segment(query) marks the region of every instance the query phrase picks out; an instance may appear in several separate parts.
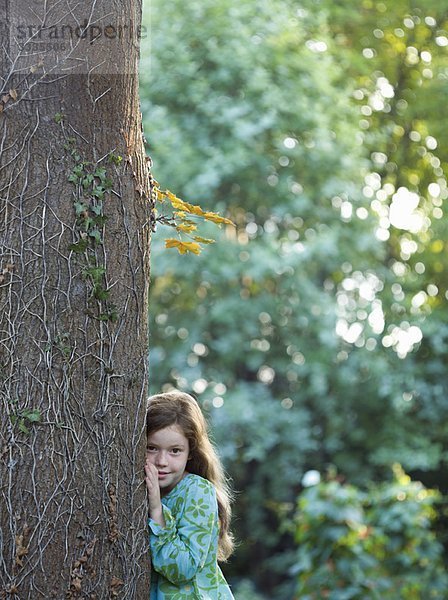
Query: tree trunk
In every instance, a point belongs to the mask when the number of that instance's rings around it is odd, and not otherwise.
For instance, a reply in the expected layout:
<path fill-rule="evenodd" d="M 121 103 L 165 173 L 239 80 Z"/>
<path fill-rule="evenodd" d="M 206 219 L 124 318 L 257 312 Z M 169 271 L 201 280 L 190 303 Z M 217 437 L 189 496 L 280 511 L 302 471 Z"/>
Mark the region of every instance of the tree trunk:
<path fill-rule="evenodd" d="M 138 61 L 141 8 L 140 0 L 64 0 L 9 0 L 0 7 L 2 28 L 2 68 L 0 114 L 0 437 L 0 598 L 36 599 L 40 598 L 143 599 L 149 597 L 149 561 L 146 528 L 147 507 L 143 476 L 145 407 L 147 391 L 147 302 L 149 278 L 149 243 L 152 212 L 149 170 L 144 153 L 138 98 Z"/>

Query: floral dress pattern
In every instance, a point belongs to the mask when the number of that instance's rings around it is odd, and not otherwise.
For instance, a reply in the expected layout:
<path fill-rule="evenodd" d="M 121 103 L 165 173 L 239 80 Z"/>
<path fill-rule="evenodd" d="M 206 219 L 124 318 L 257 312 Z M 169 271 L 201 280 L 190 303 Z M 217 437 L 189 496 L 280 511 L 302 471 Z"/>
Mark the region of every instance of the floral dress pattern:
<path fill-rule="evenodd" d="M 187 474 L 162 500 L 162 506 L 165 522 L 164 528 L 149 518 L 151 556 L 153 569 L 151 577 L 150 600 L 235 600 L 217 563 L 217 555 L 219 530 L 218 511 L 215 488 L 209 481 L 197 475 Z"/>

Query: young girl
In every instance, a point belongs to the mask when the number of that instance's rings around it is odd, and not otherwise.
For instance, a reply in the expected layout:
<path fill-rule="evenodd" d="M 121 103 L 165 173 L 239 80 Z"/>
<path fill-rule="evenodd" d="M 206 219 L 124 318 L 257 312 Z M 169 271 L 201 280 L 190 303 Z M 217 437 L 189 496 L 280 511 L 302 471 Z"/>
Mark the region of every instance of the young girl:
<path fill-rule="evenodd" d="M 232 600 L 233 596 L 216 561 L 225 560 L 232 553 L 233 543 L 229 529 L 230 521 L 230 495 L 220 461 L 209 439 L 205 419 L 197 403 L 190 395 L 177 391 L 171 391 L 150 397 L 148 401 L 147 422 L 147 455 L 145 467 L 146 482 L 149 500 L 149 512 L 150 544 L 153 569 L 151 579 L 150 600 Z"/>

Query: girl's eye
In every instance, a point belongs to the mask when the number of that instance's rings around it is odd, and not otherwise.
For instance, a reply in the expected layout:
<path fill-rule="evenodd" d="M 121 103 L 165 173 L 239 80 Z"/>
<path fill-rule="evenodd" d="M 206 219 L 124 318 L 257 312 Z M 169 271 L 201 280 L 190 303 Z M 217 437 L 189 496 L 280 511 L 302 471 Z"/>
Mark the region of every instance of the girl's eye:
<path fill-rule="evenodd" d="M 172 451 L 173 454 L 179 454 L 181 451 L 181 449 L 179 448 L 173 448 Z"/>
<path fill-rule="evenodd" d="M 147 448 L 147 452 L 155 452 L 158 450 L 153 446 L 148 446 Z"/>

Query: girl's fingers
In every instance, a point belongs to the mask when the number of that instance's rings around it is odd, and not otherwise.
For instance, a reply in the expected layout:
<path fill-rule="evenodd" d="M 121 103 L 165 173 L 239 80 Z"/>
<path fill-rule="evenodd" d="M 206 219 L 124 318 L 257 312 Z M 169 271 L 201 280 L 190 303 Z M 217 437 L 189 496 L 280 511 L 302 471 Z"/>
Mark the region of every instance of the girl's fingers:
<path fill-rule="evenodd" d="M 158 485 L 158 475 L 157 471 L 152 469 L 145 466 L 146 480 L 152 484 L 159 486 Z"/>
<path fill-rule="evenodd" d="M 145 465 L 145 479 L 148 492 L 151 501 L 160 502 L 160 492 L 158 478 L 158 472 L 156 468 L 152 463 L 146 462 Z"/>
<path fill-rule="evenodd" d="M 152 473 L 147 471 L 146 473 L 146 477 L 145 478 L 147 483 L 152 486 L 158 485 L 158 478 L 155 478 L 153 474 Z"/>
<path fill-rule="evenodd" d="M 145 469 L 147 473 L 151 473 L 157 476 L 158 472 L 156 468 L 152 463 L 147 460 L 145 464 Z"/>

